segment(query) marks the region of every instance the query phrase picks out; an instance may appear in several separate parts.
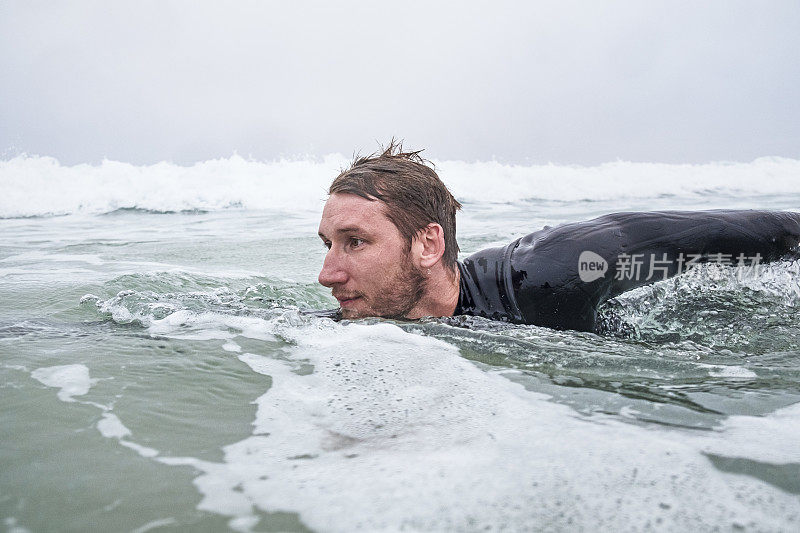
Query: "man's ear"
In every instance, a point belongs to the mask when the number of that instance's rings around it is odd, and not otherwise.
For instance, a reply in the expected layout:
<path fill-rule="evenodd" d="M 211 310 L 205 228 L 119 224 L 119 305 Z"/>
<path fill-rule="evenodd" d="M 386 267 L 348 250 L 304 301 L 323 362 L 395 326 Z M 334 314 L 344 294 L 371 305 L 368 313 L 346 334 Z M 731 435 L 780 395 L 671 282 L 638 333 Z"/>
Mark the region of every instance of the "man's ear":
<path fill-rule="evenodd" d="M 444 232 L 442 227 L 436 223 L 431 223 L 418 232 L 415 238 L 418 242 L 420 253 L 419 259 L 420 267 L 425 269 L 430 268 L 436 264 L 444 254 L 445 246 Z"/>

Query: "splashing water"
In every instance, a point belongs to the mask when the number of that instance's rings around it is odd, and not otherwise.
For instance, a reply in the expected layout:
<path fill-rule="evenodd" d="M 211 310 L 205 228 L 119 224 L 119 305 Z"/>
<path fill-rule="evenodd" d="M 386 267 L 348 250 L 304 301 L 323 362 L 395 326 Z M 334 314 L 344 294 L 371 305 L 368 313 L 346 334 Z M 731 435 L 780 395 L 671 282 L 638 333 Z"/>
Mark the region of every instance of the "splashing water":
<path fill-rule="evenodd" d="M 26 158 L 5 162 L 2 172 L 33 173 L 37 190 L 50 178 L 61 188 L 66 175 L 87 199 L 79 208 L 71 198 L 3 203 L 3 216 L 73 213 L 68 216 L 0 219 L 0 374 L 3 468 L 0 477 L 0 513 L 8 529 L 61 530 L 335 531 L 620 530 L 794 530 L 800 518 L 800 408 L 800 266 L 797 261 L 769 264 L 754 278 L 714 264 L 621 296 L 601 309 L 602 335 L 506 324 L 469 316 L 406 322 L 371 319 L 338 323 L 301 312 L 335 305 L 328 292 L 314 281 L 324 253 L 315 235 L 317 187 L 324 161 L 271 166 L 234 158 L 183 169 L 164 164 L 152 168 L 108 163 L 98 167 L 60 167 L 54 161 Z M 742 207 L 734 190 L 766 190 L 750 208 L 799 209 L 795 180 L 783 180 L 798 164 L 789 160 L 760 160 L 748 165 L 667 166 L 621 163 L 596 168 L 526 167 L 445 162 L 439 170 L 465 203 L 458 238 L 465 253 L 553 224 L 619 210 Z M 602 182 L 614 174 L 646 169 L 659 185 L 630 186 L 625 199 Z M 158 194 L 146 188 L 164 178 L 174 185 L 204 174 L 209 188 Z M 118 172 L 131 176 L 129 189 L 96 186 Z M 474 176 L 491 174 L 496 191 L 487 196 Z M 256 194 L 258 179 L 272 180 L 275 198 Z M 283 190 L 273 181 L 283 175 L 299 177 Z M 234 186 L 223 185 L 220 174 L 234 173 Z"/>

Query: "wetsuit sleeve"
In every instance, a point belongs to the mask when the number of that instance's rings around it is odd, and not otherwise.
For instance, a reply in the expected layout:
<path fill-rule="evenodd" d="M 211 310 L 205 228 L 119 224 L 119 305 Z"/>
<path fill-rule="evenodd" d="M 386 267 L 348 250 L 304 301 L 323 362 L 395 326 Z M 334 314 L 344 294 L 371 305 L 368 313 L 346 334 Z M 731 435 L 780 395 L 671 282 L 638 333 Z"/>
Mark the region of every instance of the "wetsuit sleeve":
<path fill-rule="evenodd" d="M 594 330 L 598 306 L 608 299 L 628 290 L 663 279 L 684 271 L 693 263 L 716 261 L 727 264 L 767 262 L 791 255 L 797 257 L 800 238 L 800 214 L 787 212 L 747 211 L 703 211 L 699 212 L 660 212 L 611 214 L 593 220 L 544 229 L 519 240 L 511 256 L 510 273 L 517 309 L 524 322 L 560 329 Z"/>

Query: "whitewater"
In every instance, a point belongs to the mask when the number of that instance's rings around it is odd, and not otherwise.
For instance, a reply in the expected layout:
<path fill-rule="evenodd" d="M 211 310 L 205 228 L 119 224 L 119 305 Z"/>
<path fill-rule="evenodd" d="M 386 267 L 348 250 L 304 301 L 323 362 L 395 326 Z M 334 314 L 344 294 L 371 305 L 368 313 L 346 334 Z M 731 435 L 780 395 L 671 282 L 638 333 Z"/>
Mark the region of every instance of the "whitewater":
<path fill-rule="evenodd" d="M 107 160 L 97 165 L 62 166 L 55 158 L 22 155 L 0 162 L 0 181 L 4 188 L 0 200 L 0 218 L 105 213 L 119 209 L 137 209 L 161 212 L 212 211 L 231 208 L 288 210 L 292 212 L 319 208 L 326 196 L 325 191 L 338 170 L 346 167 L 351 160 L 341 155 L 331 155 L 316 159 L 301 159 L 266 162 L 247 160 L 238 155 L 184 166 L 163 162 L 145 167 Z M 437 171 L 448 178 L 447 185 L 458 199 L 469 202 L 511 203 L 529 200 L 547 200 L 561 202 L 628 200 L 632 201 L 673 196 L 700 201 L 710 195 L 738 196 L 743 204 L 752 196 L 800 194 L 800 160 L 771 157 L 758 159 L 750 163 L 718 163 L 682 165 L 618 161 L 592 167 L 553 165 L 525 166 L 488 162 L 434 161 Z"/>
<path fill-rule="evenodd" d="M 334 307 L 336 302 L 316 280 L 326 250 L 315 233 L 328 184 L 351 158 L 338 155 L 261 162 L 234 156 L 183 166 L 165 162 L 145 166 L 115 161 L 67 166 L 50 157 L 22 155 L 0 161 L 0 486 L 0 519 L 7 531 L 689 531 L 797 531 L 800 514 L 800 262 L 767 264 L 757 276 L 742 276 L 733 267 L 710 265 L 623 295 L 602 309 L 603 335 L 498 323 L 473 317 L 396 321 L 376 319 L 336 322 L 302 312 Z M 551 225 L 633 210 L 746 208 L 800 211 L 800 160 L 766 157 L 751 161 L 684 165 L 616 161 L 596 166 L 512 165 L 494 161 L 434 161 L 437 172 L 464 207 L 457 220 L 462 257 Z"/>

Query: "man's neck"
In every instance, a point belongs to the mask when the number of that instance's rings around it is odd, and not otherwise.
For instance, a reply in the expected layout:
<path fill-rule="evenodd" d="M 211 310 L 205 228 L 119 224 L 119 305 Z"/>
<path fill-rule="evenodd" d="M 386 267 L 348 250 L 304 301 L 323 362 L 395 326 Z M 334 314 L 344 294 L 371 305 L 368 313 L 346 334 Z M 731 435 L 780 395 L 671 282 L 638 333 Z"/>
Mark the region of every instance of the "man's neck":
<path fill-rule="evenodd" d="M 428 316 L 433 317 L 452 316 L 458 304 L 460 293 L 460 272 L 457 266 L 452 270 L 445 267 L 440 262 L 430 269 L 431 274 L 427 275 L 426 291 L 415 307 L 408 313 L 407 318 L 414 319 Z"/>

